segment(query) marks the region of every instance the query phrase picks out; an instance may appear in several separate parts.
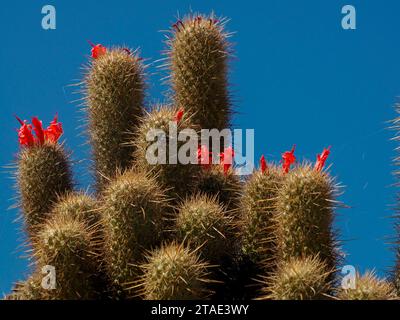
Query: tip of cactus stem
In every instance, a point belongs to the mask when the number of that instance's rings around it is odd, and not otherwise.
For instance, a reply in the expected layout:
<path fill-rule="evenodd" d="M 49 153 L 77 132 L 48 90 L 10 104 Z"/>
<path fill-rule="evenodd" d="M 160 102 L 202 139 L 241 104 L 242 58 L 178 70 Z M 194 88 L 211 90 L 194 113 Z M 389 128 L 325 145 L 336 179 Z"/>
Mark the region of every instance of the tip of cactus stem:
<path fill-rule="evenodd" d="M 278 300 L 319 300 L 329 298 L 329 292 L 331 289 L 331 284 L 329 280 L 329 277 L 332 272 L 328 270 L 327 266 L 316 256 L 314 257 L 292 258 L 288 261 L 284 261 L 280 263 L 275 273 L 271 276 L 265 279 L 265 286 L 262 290 L 266 295 L 259 300 L 267 299 Z"/>
<path fill-rule="evenodd" d="M 33 117 L 32 120 L 33 128 L 26 120 L 22 121 L 19 117 L 16 116 L 17 121 L 22 125 L 18 131 L 18 136 L 20 145 L 29 147 L 35 145 L 35 144 L 40 145 L 44 144 L 46 142 L 57 143 L 59 138 L 63 134 L 62 124 L 58 122 L 57 114 L 46 129 L 43 129 L 42 121 L 40 121 L 38 117 Z M 33 136 L 32 129 L 35 133 L 36 137 Z"/>
<path fill-rule="evenodd" d="M 260 159 L 260 168 L 262 173 L 268 173 L 268 168 L 267 163 L 263 154 Z"/>
<path fill-rule="evenodd" d="M 371 271 L 367 271 L 362 277 L 358 272 L 355 277 L 354 288 L 340 289 L 337 296 L 340 300 L 397 300 L 400 298 L 396 296 L 394 286 L 389 282 L 385 280 L 379 279 L 376 277 L 375 273 Z"/>
<path fill-rule="evenodd" d="M 175 242 L 168 245 L 164 244 L 158 249 L 150 253 L 147 257 L 147 263 L 141 266 L 143 273 L 138 286 L 139 290 L 138 293 L 146 300 L 189 300 L 207 298 L 211 292 L 207 288 L 206 283 L 214 282 L 209 277 L 210 272 L 209 270 L 211 266 L 200 258 L 196 250 L 191 250 L 183 245 Z"/>
<path fill-rule="evenodd" d="M 328 157 L 330 153 L 330 150 L 331 146 L 327 147 L 329 148 L 324 148 L 321 154 L 317 154 L 317 160 L 314 167 L 317 172 L 320 172 L 323 168 Z"/>
<path fill-rule="evenodd" d="M 91 52 L 91 56 L 93 59 L 97 59 L 99 57 L 103 55 L 107 52 L 107 48 L 100 44 L 95 45 L 89 40 L 87 40 L 88 42 L 91 46 L 92 47 Z"/>
<path fill-rule="evenodd" d="M 288 173 L 292 164 L 293 164 L 296 162 L 296 158 L 294 154 L 296 146 L 297 145 L 293 145 L 291 151 L 287 151 L 282 154 L 282 161 L 281 159 L 282 165 L 282 169 L 284 173 Z"/>

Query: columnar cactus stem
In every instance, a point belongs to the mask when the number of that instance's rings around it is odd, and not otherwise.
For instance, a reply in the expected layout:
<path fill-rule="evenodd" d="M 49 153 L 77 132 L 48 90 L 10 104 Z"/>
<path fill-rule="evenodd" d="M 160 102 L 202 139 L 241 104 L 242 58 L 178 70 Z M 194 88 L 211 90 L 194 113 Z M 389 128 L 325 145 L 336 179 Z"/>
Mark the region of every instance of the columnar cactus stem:
<path fill-rule="evenodd" d="M 196 179 L 201 168 L 196 164 L 183 164 L 178 158 L 179 149 L 185 143 L 177 140 L 178 135 L 184 131 L 190 130 L 196 134 L 197 127 L 192 124 L 191 115 L 181 109 L 171 108 L 167 106 L 157 106 L 143 118 L 138 129 L 138 133 L 133 142 L 136 148 L 135 155 L 136 160 L 135 165 L 143 171 L 152 173 L 160 183 L 164 187 L 168 189 L 168 193 L 171 198 L 184 198 L 193 192 Z M 159 163 L 163 160 L 155 159 L 157 163 L 151 163 L 148 158 L 148 155 L 153 156 L 158 156 L 163 152 L 165 156 L 164 159 L 165 163 Z M 151 146 L 158 142 L 162 142 L 164 138 L 165 143 L 164 148 L 157 148 L 159 149 L 151 153 Z M 165 133 L 164 137 L 153 136 L 154 141 L 148 139 L 148 134 L 152 132 L 155 134 L 161 133 Z M 169 147 L 173 144 L 173 140 L 176 144 L 176 149 Z M 175 163 L 169 160 L 175 158 Z"/>
<path fill-rule="evenodd" d="M 286 261 L 282 261 L 278 266 L 277 270 L 272 276 L 265 278 L 265 286 L 263 291 L 266 294 L 259 299 L 276 300 L 319 300 L 329 298 L 328 293 L 332 290 L 329 280 L 330 273 L 327 268 L 326 264 L 320 261 L 318 257 L 306 257 L 304 258 L 291 258 Z"/>
<path fill-rule="evenodd" d="M 104 191 L 102 202 L 102 220 L 104 231 L 104 257 L 107 271 L 110 278 L 113 282 L 114 289 L 118 295 L 124 296 L 125 293 L 130 296 L 131 292 L 124 292 L 127 283 L 130 283 L 135 280 L 139 273 L 137 266 L 140 262 L 143 252 L 150 249 L 158 244 L 161 238 L 165 216 L 166 204 L 164 193 L 155 180 L 146 174 L 130 171 L 128 171 L 113 180 Z"/>
<path fill-rule="evenodd" d="M 230 45 L 227 40 L 229 35 L 224 30 L 224 21 L 218 21 L 212 16 L 199 16 L 189 16 L 173 25 L 172 36 L 168 42 L 169 67 L 171 72 L 171 80 L 175 103 L 178 107 L 190 111 L 194 114 L 193 122 L 203 128 L 215 128 L 219 130 L 229 127 L 231 107 L 227 85 L 227 60 L 229 55 Z"/>
<path fill-rule="evenodd" d="M 275 213 L 277 194 L 284 178 L 280 168 L 272 164 L 267 167 L 262 166 L 259 170 L 255 171 L 245 184 L 241 201 L 241 218 L 239 222 L 239 227 L 242 239 L 242 252 L 247 256 L 255 263 L 262 262 L 264 266 L 268 264 L 272 267 L 275 262 L 275 242 L 273 239 L 274 213 Z"/>
<path fill-rule="evenodd" d="M 334 217 L 335 194 L 337 189 L 332 178 L 325 171 L 318 171 L 307 164 L 298 167 L 286 175 L 285 179 L 277 194 L 276 205 L 274 236 L 276 239 L 278 260 L 287 260 L 292 258 L 318 255 L 322 262 L 326 264 L 329 269 L 333 269 L 337 266 L 338 258 L 337 244 L 334 234 L 332 225 Z"/>
<path fill-rule="evenodd" d="M 95 229 L 88 228 L 85 222 L 69 216 L 61 215 L 54 215 L 51 219 L 46 222 L 43 227 L 34 239 L 35 257 L 40 271 L 43 266 L 49 265 L 55 267 L 56 283 L 56 288 L 53 290 L 42 290 L 45 299 L 95 299 L 96 293 L 93 289 L 92 283 L 93 275 L 96 274 L 97 258 L 94 252 L 96 251 L 96 239 L 94 239 Z"/>
<path fill-rule="evenodd" d="M 215 198 L 199 194 L 184 201 L 178 209 L 178 211 L 175 223 L 177 236 L 179 240 L 188 244 L 193 250 L 200 247 L 199 252 L 202 258 L 213 263 L 220 263 L 222 258 L 229 254 L 233 244 L 233 232 L 232 217 L 218 202 Z"/>
<path fill-rule="evenodd" d="M 144 273 L 138 284 L 138 288 L 140 288 L 139 294 L 146 300 L 190 300 L 206 298 L 210 293 L 206 287 L 206 283 L 210 282 L 208 269 L 210 265 L 200 260 L 197 252 L 189 249 L 180 244 L 173 243 L 169 245 L 164 245 L 147 256 L 148 262 L 142 266 Z"/>
<path fill-rule="evenodd" d="M 128 143 L 131 138 L 131 134 L 135 132 L 139 119 L 143 115 L 144 83 L 144 68 L 141 60 L 136 52 L 132 53 L 126 49 L 118 48 L 107 50 L 95 46 L 92 51 L 93 60 L 85 77 L 85 86 L 86 100 L 89 124 L 88 128 L 91 142 L 95 165 L 97 186 L 98 190 L 102 190 L 107 182 L 116 175 L 118 169 L 124 170 L 130 167 L 132 159 L 133 145 Z"/>
<path fill-rule="evenodd" d="M 20 192 L 21 204 L 26 220 L 28 232 L 33 235 L 36 229 L 43 223 L 46 215 L 51 211 L 52 207 L 60 195 L 64 194 L 72 190 L 72 181 L 68 157 L 61 145 L 46 143 L 44 144 L 22 149 L 19 155 L 18 164 L 18 184 Z"/>

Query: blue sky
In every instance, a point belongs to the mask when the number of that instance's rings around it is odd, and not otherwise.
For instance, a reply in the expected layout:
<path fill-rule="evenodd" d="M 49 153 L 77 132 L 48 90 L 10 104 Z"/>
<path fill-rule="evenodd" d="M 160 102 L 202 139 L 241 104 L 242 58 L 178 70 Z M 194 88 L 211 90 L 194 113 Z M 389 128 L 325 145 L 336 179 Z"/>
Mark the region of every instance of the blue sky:
<path fill-rule="evenodd" d="M 140 46 L 143 56 L 153 61 L 161 57 L 163 33 L 174 21 L 178 13 L 183 14 L 191 10 L 207 13 L 212 10 L 231 19 L 227 26 L 228 30 L 234 32 L 235 57 L 232 61 L 230 78 L 237 114 L 234 120 L 235 128 L 255 128 L 256 159 L 263 153 L 271 160 L 279 160 L 280 153 L 297 144 L 297 157 L 313 159 L 325 146 L 332 145 L 332 152 L 328 162 L 332 164 L 332 172 L 345 187 L 340 199 L 350 207 L 339 211 L 336 223 L 347 254 L 346 262 L 363 270 L 375 268 L 382 276 L 394 263 L 394 256 L 389 243 L 394 235 L 392 214 L 396 191 L 392 175 L 395 144 L 390 139 L 394 133 L 386 129 L 394 115 L 393 106 L 400 91 L 400 43 L 398 39 L 400 27 L 400 2 L 395 0 L 377 1 L 266 0 L 262 1 L 148 1 L 16 1 L 4 3 L 0 12 L 2 35 L 0 52 L 1 166 L 11 164 L 18 149 L 14 113 L 26 119 L 38 114 L 47 124 L 57 111 L 66 131 L 63 138 L 73 154 L 78 185 L 85 189 L 90 181 L 87 169 L 89 164 L 87 147 L 78 127 L 81 116 L 75 99 L 79 98 L 69 85 L 79 82 L 82 77 L 81 67 L 87 60 L 90 49 L 86 40 L 107 45 L 124 45 L 135 48 Z M 18 223 L 12 223 L 18 215 L 17 209 L 6 210 L 13 202 L 15 191 L 8 170 L 2 168 L 0 176 L 0 293 L 9 291 L 13 282 L 27 275 L 28 269 L 21 246 L 22 235 Z M 342 30 L 341 25 L 341 8 L 348 3 L 354 5 L 357 11 L 357 30 Z M 159 84 L 160 77 L 155 67 L 151 65 L 149 81 L 149 102 L 163 100 L 162 92 L 167 88 Z M 57 11 L 57 29 L 45 31 L 41 27 L 41 7 L 47 4 L 53 4 Z"/>

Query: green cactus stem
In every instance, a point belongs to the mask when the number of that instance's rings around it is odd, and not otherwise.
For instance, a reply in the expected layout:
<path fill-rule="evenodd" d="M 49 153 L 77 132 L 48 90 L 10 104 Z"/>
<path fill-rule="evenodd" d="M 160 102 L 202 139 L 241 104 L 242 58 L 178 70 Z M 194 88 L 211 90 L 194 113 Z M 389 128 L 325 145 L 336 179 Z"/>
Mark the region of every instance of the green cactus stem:
<path fill-rule="evenodd" d="M 186 300 L 203 299 L 209 296 L 210 292 L 207 288 L 207 283 L 211 282 L 208 271 L 209 265 L 205 262 L 201 261 L 196 251 L 192 251 L 181 244 L 172 243 L 168 245 L 165 245 L 149 254 L 147 263 L 142 266 L 144 273 L 138 285 L 140 295 L 146 300 Z"/>
<path fill-rule="evenodd" d="M 131 134 L 135 132 L 140 118 L 143 114 L 144 84 L 144 66 L 136 51 L 131 53 L 128 49 L 115 48 L 105 51 L 92 60 L 84 79 L 85 85 L 85 98 L 87 106 L 88 120 L 88 128 L 93 155 L 96 174 L 97 189 L 102 190 L 109 180 L 115 176 L 118 169 L 123 170 L 129 168 L 132 161 L 133 145 L 128 143 L 131 138 Z"/>
<path fill-rule="evenodd" d="M 104 191 L 102 202 L 102 221 L 104 232 L 104 256 L 106 268 L 109 276 L 112 281 L 115 292 L 122 297 L 126 294 L 130 296 L 131 292 L 123 292 L 127 285 L 135 280 L 140 272 L 137 266 L 141 262 L 144 251 L 151 249 L 158 244 L 161 238 L 164 224 L 166 205 L 166 199 L 163 191 L 159 186 L 155 179 L 147 174 L 132 171 L 128 171 L 115 178 Z"/>
<path fill-rule="evenodd" d="M 194 116 L 193 121 L 202 128 L 222 130 L 229 127 L 231 112 L 231 104 L 227 87 L 228 80 L 227 71 L 227 62 L 231 45 L 226 39 L 230 36 L 224 29 L 225 20 L 218 20 L 213 16 L 189 16 L 173 25 L 172 36 L 167 43 L 169 47 L 168 54 L 169 61 L 168 66 L 171 72 L 171 81 L 176 106 L 192 112 Z"/>

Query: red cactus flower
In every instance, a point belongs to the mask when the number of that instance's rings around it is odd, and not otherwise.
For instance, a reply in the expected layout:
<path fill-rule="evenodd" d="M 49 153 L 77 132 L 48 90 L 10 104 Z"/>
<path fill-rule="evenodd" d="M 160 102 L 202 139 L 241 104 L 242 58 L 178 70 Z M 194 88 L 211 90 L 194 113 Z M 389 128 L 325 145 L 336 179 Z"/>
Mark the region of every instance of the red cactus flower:
<path fill-rule="evenodd" d="M 46 140 L 53 143 L 57 143 L 57 142 L 59 138 L 62 134 L 63 132 L 62 125 L 59 121 L 58 123 L 58 118 L 57 113 L 54 118 L 50 123 L 50 124 L 47 128 L 44 133 L 45 133 Z"/>
<path fill-rule="evenodd" d="M 48 127 L 44 130 L 41 122 L 37 117 L 33 117 L 32 120 L 33 127 L 25 121 L 22 120 L 16 116 L 16 118 L 21 125 L 20 129 L 18 131 L 18 136 L 20 145 L 29 147 L 36 144 L 41 145 L 45 143 L 46 141 L 52 143 L 56 143 L 63 132 L 61 123 L 57 122 L 57 114 Z M 35 132 L 36 138 L 33 136 L 32 130 Z"/>
<path fill-rule="evenodd" d="M 107 52 L 107 48 L 100 44 L 95 45 L 90 41 L 88 40 L 89 43 L 92 47 L 91 51 L 91 55 L 93 59 L 97 59 L 99 57 L 103 55 Z"/>
<path fill-rule="evenodd" d="M 202 145 L 198 147 L 197 155 L 200 166 L 201 164 L 205 169 L 209 169 L 211 167 L 212 161 L 212 152 L 209 151 L 206 145 Z"/>
<path fill-rule="evenodd" d="M 321 154 L 317 154 L 317 161 L 316 161 L 314 169 L 318 172 L 320 172 L 323 168 L 328 157 L 330 153 L 330 147 L 331 149 L 330 145 L 327 149 L 324 148 L 322 153 Z"/>
<path fill-rule="evenodd" d="M 43 144 L 45 140 L 45 135 L 42 124 L 42 120 L 41 122 L 37 117 L 33 117 L 32 119 L 33 129 L 35 132 L 37 139 L 37 143 L 39 144 Z"/>
<path fill-rule="evenodd" d="M 263 154 L 260 159 L 260 165 L 261 171 L 262 173 L 266 173 L 268 172 L 268 168 L 267 163 Z"/>
<path fill-rule="evenodd" d="M 234 151 L 232 147 L 227 147 L 220 155 L 220 162 L 222 166 L 223 164 L 223 169 L 225 174 L 228 172 L 231 167 L 233 163 Z"/>
<path fill-rule="evenodd" d="M 15 116 L 18 121 L 21 125 L 20 129 L 18 130 L 18 134 L 19 142 L 21 146 L 33 146 L 35 142 L 34 135 L 33 137 L 32 130 L 32 126 L 25 121 L 22 121 L 19 117 Z"/>
<path fill-rule="evenodd" d="M 281 159 L 282 164 L 282 168 L 284 173 L 288 173 L 292 164 L 295 163 L 296 159 L 296 158 L 294 155 L 296 145 L 294 145 L 291 151 L 287 151 L 282 154 L 282 161 Z"/>
<path fill-rule="evenodd" d="M 181 121 L 184 114 L 184 110 L 182 108 L 178 110 L 175 116 L 174 121 L 178 123 Z"/>

